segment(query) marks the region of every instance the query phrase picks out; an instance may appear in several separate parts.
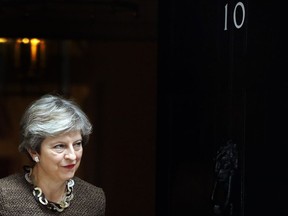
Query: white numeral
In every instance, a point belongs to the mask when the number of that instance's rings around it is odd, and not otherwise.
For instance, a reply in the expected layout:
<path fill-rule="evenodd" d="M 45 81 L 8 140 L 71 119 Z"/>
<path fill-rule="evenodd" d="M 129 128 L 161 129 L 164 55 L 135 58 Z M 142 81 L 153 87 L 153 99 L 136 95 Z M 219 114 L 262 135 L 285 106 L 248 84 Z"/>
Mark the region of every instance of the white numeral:
<path fill-rule="evenodd" d="M 243 26 L 245 19 L 245 7 L 243 3 L 242 2 L 238 2 L 235 6 L 233 12 L 233 20 L 234 26 L 238 29 L 239 29 Z M 227 25 L 228 9 L 228 4 L 225 5 L 225 9 L 224 26 L 224 31 L 228 30 L 227 29 Z M 242 19 L 240 23 L 237 23 L 236 14 L 237 16 L 237 8 L 239 8 L 242 12 Z"/>

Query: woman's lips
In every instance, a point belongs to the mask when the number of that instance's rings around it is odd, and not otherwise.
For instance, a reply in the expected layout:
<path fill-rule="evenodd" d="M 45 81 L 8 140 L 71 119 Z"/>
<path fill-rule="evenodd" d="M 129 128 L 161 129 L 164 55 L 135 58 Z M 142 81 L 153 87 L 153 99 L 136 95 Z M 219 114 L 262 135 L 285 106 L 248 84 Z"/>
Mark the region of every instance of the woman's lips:
<path fill-rule="evenodd" d="M 64 168 L 71 169 L 75 167 L 75 164 L 71 164 L 63 167 L 66 167 Z"/>

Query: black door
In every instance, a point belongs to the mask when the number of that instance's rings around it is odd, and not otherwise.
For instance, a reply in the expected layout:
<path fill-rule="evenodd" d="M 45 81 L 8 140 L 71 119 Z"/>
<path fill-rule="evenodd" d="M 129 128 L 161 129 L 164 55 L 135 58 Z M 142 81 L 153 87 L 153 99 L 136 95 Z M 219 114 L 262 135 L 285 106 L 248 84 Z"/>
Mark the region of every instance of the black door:
<path fill-rule="evenodd" d="M 286 146 L 287 142 L 287 112 L 288 108 L 287 97 L 288 90 L 285 41 L 285 13 L 281 13 L 284 7 L 263 2 L 239 1 L 163 1 L 159 1 L 159 64 L 158 89 L 159 97 L 158 102 L 157 209 L 157 215 L 254 215 L 264 213 L 286 215 L 285 201 L 287 192 Z M 216 165 L 221 163 L 219 152 L 232 143 L 235 148 L 230 161 L 228 160 L 221 180 Z M 218 182 L 218 194 L 212 197 L 216 182 Z"/>

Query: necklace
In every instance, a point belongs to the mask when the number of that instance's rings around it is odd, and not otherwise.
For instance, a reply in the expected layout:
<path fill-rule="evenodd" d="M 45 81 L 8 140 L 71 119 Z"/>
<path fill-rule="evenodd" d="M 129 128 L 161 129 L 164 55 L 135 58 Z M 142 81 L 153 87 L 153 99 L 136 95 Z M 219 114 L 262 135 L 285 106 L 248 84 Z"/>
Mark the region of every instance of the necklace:
<path fill-rule="evenodd" d="M 45 206 L 49 209 L 53 211 L 62 212 L 65 208 L 69 207 L 70 203 L 74 196 L 73 193 L 73 188 L 74 184 L 75 184 L 73 179 L 69 179 L 66 183 L 66 191 L 63 198 L 60 203 L 58 203 L 52 202 L 47 200 L 41 188 L 34 185 L 32 180 L 31 177 L 32 172 L 32 168 L 30 167 L 25 166 L 24 169 L 26 173 L 25 172 L 25 177 L 26 181 L 33 185 L 33 192 L 32 190 L 33 195 L 37 202 L 38 202 Z"/>

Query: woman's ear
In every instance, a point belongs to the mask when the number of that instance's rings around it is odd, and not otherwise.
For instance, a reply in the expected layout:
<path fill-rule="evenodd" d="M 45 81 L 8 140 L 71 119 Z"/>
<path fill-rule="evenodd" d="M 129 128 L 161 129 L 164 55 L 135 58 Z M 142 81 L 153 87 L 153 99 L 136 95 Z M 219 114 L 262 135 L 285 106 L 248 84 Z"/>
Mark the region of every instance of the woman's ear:
<path fill-rule="evenodd" d="M 37 151 L 29 149 L 28 152 L 33 161 L 35 161 L 35 157 L 39 157 L 39 153 L 38 155 Z"/>

